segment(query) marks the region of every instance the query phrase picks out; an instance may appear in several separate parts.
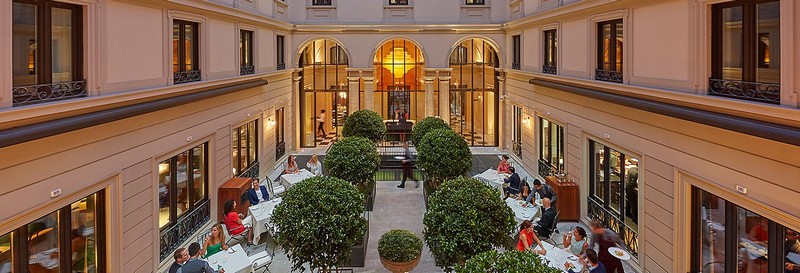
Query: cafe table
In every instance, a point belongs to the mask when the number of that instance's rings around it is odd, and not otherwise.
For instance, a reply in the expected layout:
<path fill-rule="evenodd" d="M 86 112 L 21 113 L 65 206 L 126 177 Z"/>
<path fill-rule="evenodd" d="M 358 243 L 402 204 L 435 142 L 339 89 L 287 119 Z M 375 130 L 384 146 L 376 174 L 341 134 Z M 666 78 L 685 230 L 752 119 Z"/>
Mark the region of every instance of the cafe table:
<path fill-rule="evenodd" d="M 524 208 L 523 205 L 526 202 L 523 200 L 517 200 L 513 198 L 506 198 L 505 201 L 507 206 L 511 208 L 515 216 L 516 221 L 518 226 L 525 220 L 529 220 L 533 222 L 534 218 L 538 217 L 540 214 L 540 210 L 539 206 L 535 205 L 528 204 Z"/>
<path fill-rule="evenodd" d="M 491 168 L 473 177 L 480 180 L 489 185 L 498 189 L 502 196 L 503 190 L 503 186 L 505 178 L 509 175 L 504 173 L 499 173 L 495 170 Z"/>
<path fill-rule="evenodd" d="M 252 264 L 245 251 L 239 244 L 235 244 L 224 251 L 221 251 L 207 258 L 207 260 L 212 269 L 217 270 L 224 269 L 226 273 L 249 273 L 253 272 Z"/>
<path fill-rule="evenodd" d="M 259 242 L 261 234 L 266 231 L 265 224 L 269 223 L 276 206 L 281 203 L 282 198 L 278 197 L 249 207 L 250 218 L 252 223 L 253 237 L 253 242 Z"/>
<path fill-rule="evenodd" d="M 298 173 L 292 174 L 285 174 L 281 175 L 280 179 L 282 184 L 287 190 L 293 186 L 294 185 L 308 178 L 315 177 L 312 173 L 305 169 L 301 169 Z"/>
<path fill-rule="evenodd" d="M 568 270 L 565 266 L 565 263 L 568 262 L 575 268 L 571 269 L 575 272 L 581 272 L 583 266 L 579 260 L 579 257 L 565 250 L 552 245 L 546 242 L 542 241 L 542 244 L 545 248 L 546 254 L 542 256 L 547 263 L 547 264 L 560 270 L 564 272 L 568 272 Z M 537 245 L 533 250 L 539 250 L 542 248 Z"/>

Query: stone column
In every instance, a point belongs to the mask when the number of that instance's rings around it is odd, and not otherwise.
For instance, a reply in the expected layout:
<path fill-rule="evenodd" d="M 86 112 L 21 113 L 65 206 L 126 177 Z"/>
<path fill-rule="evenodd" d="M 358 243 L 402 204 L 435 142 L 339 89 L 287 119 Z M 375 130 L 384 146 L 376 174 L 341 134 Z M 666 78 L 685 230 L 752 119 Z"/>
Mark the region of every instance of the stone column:
<path fill-rule="evenodd" d="M 499 137 L 497 138 L 499 143 L 496 144 L 503 149 L 508 150 L 514 148 L 509 146 L 511 142 L 511 131 L 505 126 L 507 121 L 508 115 L 510 109 L 510 105 L 507 99 L 507 93 L 505 81 L 506 79 L 505 72 L 498 68 L 497 69 L 499 72 L 497 77 L 498 81 L 498 86 L 497 90 L 499 99 L 500 100 L 498 104 L 499 109 L 496 109 L 496 114 L 499 115 L 497 124 Z"/>
<path fill-rule="evenodd" d="M 434 82 L 436 78 L 436 73 L 437 73 L 435 69 L 429 69 L 427 68 L 423 70 L 425 74 L 423 77 L 425 86 L 425 90 L 424 101 L 425 99 L 424 109 L 425 117 L 433 116 L 435 115 L 434 110 Z"/>
<path fill-rule="evenodd" d="M 348 96 L 348 115 L 358 110 L 359 110 L 359 83 L 360 77 L 356 76 L 347 76 L 349 87 Z"/>
<path fill-rule="evenodd" d="M 451 79 L 449 71 L 439 71 L 438 75 L 440 87 L 439 88 L 439 114 L 440 118 L 444 120 L 448 125 L 450 122 L 450 105 L 449 101 L 450 93 L 450 79 Z"/>
<path fill-rule="evenodd" d="M 375 69 L 371 68 L 369 69 L 365 69 L 361 70 L 361 75 L 364 82 L 364 102 L 365 106 L 364 109 L 374 110 L 373 92 L 374 90 L 374 78 L 373 73 Z"/>
<path fill-rule="evenodd" d="M 294 137 L 292 148 L 297 151 L 300 151 L 300 146 L 302 134 L 301 122 L 300 117 L 300 98 L 302 90 L 299 85 L 302 76 L 299 76 L 299 72 L 303 69 L 299 68 L 292 72 L 292 94 L 291 101 L 287 104 L 291 105 L 291 115 L 290 117 L 293 122 L 290 130 Z M 286 147 L 288 151 L 290 147 Z"/>

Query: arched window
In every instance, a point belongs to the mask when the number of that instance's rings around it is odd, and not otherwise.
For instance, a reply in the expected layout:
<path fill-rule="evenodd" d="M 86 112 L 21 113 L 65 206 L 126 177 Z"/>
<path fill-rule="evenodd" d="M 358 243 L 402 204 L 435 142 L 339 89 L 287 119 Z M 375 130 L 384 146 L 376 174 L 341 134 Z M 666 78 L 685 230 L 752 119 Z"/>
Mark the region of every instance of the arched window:
<path fill-rule="evenodd" d="M 331 63 L 334 64 L 347 64 L 348 62 L 348 58 L 346 53 L 342 47 L 338 45 L 331 48 L 330 49 L 330 53 Z"/>
<path fill-rule="evenodd" d="M 497 73 L 494 69 L 498 67 L 496 50 L 484 39 L 469 39 L 460 43 L 452 52 L 450 58 L 450 68 L 452 68 L 450 85 L 449 102 L 450 125 L 452 129 L 462 135 L 471 146 L 496 146 L 498 142 L 498 115 L 497 111 L 499 102 L 498 91 Z"/>
<path fill-rule="evenodd" d="M 349 83 L 347 77 L 348 58 L 343 47 L 334 41 L 326 39 L 319 39 L 310 43 L 301 51 L 299 65 L 301 67 L 300 92 L 301 147 L 315 147 L 319 145 L 327 145 L 333 142 L 340 134 L 344 119 L 352 109 L 348 109 L 348 97 Z"/>
<path fill-rule="evenodd" d="M 453 64 L 463 64 L 467 63 L 468 49 L 465 47 L 460 45 L 456 47 L 451 55 L 450 59 L 450 63 Z"/>

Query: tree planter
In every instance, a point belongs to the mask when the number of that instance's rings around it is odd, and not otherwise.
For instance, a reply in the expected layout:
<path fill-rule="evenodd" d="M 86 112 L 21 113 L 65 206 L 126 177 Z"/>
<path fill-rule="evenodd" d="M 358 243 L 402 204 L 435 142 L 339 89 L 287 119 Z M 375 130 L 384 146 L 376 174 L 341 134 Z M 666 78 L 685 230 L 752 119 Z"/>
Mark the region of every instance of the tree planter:
<path fill-rule="evenodd" d="M 399 273 L 408 272 L 415 268 L 418 264 L 420 260 L 419 255 L 417 258 L 411 261 L 407 262 L 397 263 L 385 260 L 383 257 L 379 257 L 381 262 L 386 269 L 394 273 Z"/>
<path fill-rule="evenodd" d="M 364 267 L 365 265 L 366 256 L 369 234 L 369 222 L 367 217 L 367 228 L 362 239 L 361 244 L 351 247 L 351 258 L 349 263 L 344 266 L 349 267 Z"/>

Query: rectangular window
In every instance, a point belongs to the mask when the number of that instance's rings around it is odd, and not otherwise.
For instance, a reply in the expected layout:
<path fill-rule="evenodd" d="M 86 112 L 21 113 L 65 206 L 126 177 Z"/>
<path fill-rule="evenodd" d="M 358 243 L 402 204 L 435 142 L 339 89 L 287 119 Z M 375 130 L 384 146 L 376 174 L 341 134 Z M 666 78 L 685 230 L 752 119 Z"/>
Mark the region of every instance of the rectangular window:
<path fill-rule="evenodd" d="M 709 85 L 709 94 L 776 104 L 780 103 L 780 3 L 776 0 L 739 0 L 712 5 L 712 75 Z"/>
<path fill-rule="evenodd" d="M 284 70 L 286 66 L 285 63 L 285 37 L 281 35 L 277 35 L 276 40 L 276 69 L 279 70 Z"/>
<path fill-rule="evenodd" d="M 85 80 L 83 78 L 83 29 L 82 10 L 81 6 L 46 0 L 38 1 L 31 1 L 15 0 L 12 5 L 12 44 L 13 106 L 19 106 L 86 96 Z"/>
<path fill-rule="evenodd" d="M 178 84 L 197 81 L 201 81 L 201 74 L 199 66 L 199 23 L 177 20 L 173 20 L 173 62 L 174 84 Z"/>
<path fill-rule="evenodd" d="M 240 30 L 240 75 L 247 75 L 255 73 L 254 58 L 254 52 L 253 41 L 254 35 L 253 31 L 244 30 Z"/>
<path fill-rule="evenodd" d="M 65 207 L 59 209 L 32 222 L 17 228 L 4 235 L 0 236 L 0 272 L 105 272 L 105 218 L 104 195 L 101 191 L 80 199 Z"/>
<path fill-rule="evenodd" d="M 408 5 L 408 0 L 389 0 L 389 5 Z"/>
<path fill-rule="evenodd" d="M 692 194 L 692 253 L 691 264 L 693 272 L 797 272 L 800 265 L 800 243 L 797 231 L 779 224 L 769 219 L 694 186 Z"/>
<path fill-rule="evenodd" d="M 276 161 L 281 159 L 285 154 L 286 149 L 285 144 L 285 139 L 284 132 L 285 134 L 284 121 L 284 108 L 282 107 L 277 109 L 275 115 L 275 126 L 276 150 Z"/>
<path fill-rule="evenodd" d="M 513 152 L 520 158 L 522 158 L 522 147 L 523 115 L 522 108 L 515 105 L 513 107 L 512 119 L 513 117 L 512 128 L 512 138 Z"/>
<path fill-rule="evenodd" d="M 465 4 L 468 5 L 485 5 L 485 0 L 466 0 Z"/>
<path fill-rule="evenodd" d="M 601 22 L 597 24 L 597 67 L 595 73 L 596 80 L 623 83 L 623 19 L 618 19 L 609 21 Z"/>
<path fill-rule="evenodd" d="M 317 6 L 328 6 L 332 5 L 332 0 L 313 0 L 312 3 L 312 5 Z"/>
<path fill-rule="evenodd" d="M 589 160 L 589 196 L 588 200 L 589 210 L 589 216 L 599 220 L 619 235 L 632 255 L 638 257 L 638 162 L 637 158 L 597 142 L 589 140 Z"/>
<path fill-rule="evenodd" d="M 258 145 L 258 120 L 254 120 L 232 130 L 232 147 L 233 171 L 234 175 L 240 175 L 247 171 L 250 166 L 257 165 L 258 155 L 257 157 Z"/>
<path fill-rule="evenodd" d="M 539 173 L 543 176 L 549 176 L 555 173 L 559 173 L 564 171 L 564 129 L 562 126 L 543 118 L 539 117 Z"/>
<path fill-rule="evenodd" d="M 512 69 L 514 69 L 519 70 L 521 66 L 520 64 L 521 60 L 521 56 L 520 51 L 521 50 L 520 45 L 521 39 L 520 35 L 516 35 L 512 36 Z"/>
<path fill-rule="evenodd" d="M 557 74 L 557 33 L 555 29 L 551 30 L 544 31 L 544 52 L 543 73 L 553 74 Z"/>
<path fill-rule="evenodd" d="M 208 144 L 204 143 L 182 152 L 172 157 L 162 161 L 158 164 L 159 198 L 159 224 L 161 239 L 160 259 L 162 260 L 171 255 L 175 248 L 193 232 L 210 218 L 208 194 Z M 190 229 L 186 230 L 187 225 Z"/>

